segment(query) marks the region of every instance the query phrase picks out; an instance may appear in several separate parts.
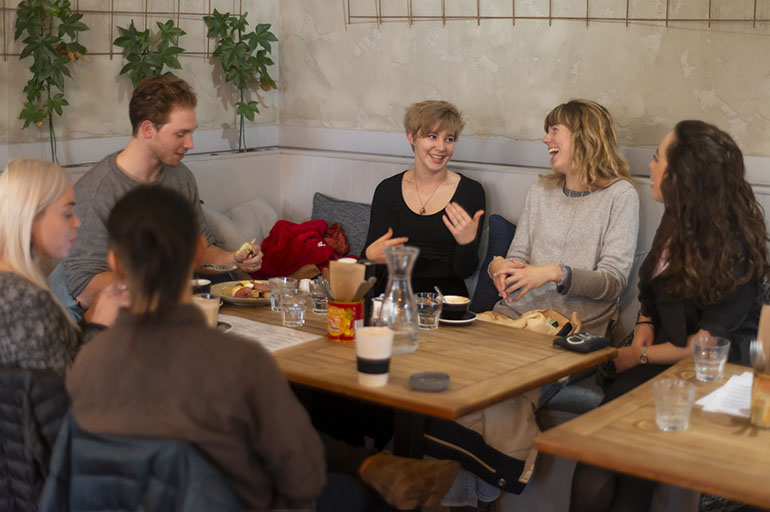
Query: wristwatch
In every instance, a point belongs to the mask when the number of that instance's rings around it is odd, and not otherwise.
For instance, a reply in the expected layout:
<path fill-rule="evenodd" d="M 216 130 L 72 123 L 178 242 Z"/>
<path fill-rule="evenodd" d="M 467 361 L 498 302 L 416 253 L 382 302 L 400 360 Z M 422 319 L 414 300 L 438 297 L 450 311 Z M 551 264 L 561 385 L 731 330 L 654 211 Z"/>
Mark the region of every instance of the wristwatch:
<path fill-rule="evenodd" d="M 642 347 L 642 349 L 640 357 L 640 364 L 647 364 L 649 361 L 647 355 L 647 351 L 648 345 L 647 347 L 646 345 Z"/>

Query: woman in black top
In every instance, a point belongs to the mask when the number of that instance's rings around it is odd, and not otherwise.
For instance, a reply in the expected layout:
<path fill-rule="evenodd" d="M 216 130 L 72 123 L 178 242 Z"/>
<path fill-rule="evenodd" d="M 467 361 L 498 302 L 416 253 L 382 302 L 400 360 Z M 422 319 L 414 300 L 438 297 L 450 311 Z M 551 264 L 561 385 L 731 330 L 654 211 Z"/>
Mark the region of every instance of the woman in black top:
<path fill-rule="evenodd" d="M 762 211 L 746 179 L 742 153 L 730 136 L 712 125 L 699 121 L 682 121 L 664 138 L 650 164 L 653 198 L 666 206 L 650 251 L 640 269 L 640 314 L 630 346 L 620 348 L 614 363 L 619 376 L 606 390 L 605 403 L 657 375 L 678 361 L 692 354 L 693 339 L 704 334 L 730 339 L 729 361 L 748 365 L 749 339 L 756 335 L 760 310 L 759 289 L 768 274 L 767 232 Z M 570 510 L 574 512 L 614 510 L 633 511 L 649 510 L 654 483 L 579 464 L 574 474 Z"/>
<path fill-rule="evenodd" d="M 364 256 L 381 264 L 385 264 L 384 247 L 404 244 L 419 247 L 420 254 L 413 270 L 412 283 L 414 291 L 432 291 L 437 284 L 445 294 L 468 295 L 463 280 L 473 274 L 478 265 L 479 235 L 482 227 L 485 207 L 485 193 L 479 183 L 447 169 L 446 165 L 452 157 L 455 142 L 464 124 L 457 108 L 445 101 L 425 101 L 410 106 L 406 111 L 404 121 L 407 137 L 414 151 L 414 167 L 381 182 L 375 190 Z M 384 290 L 386 275 L 383 268 L 376 292 Z"/>
<path fill-rule="evenodd" d="M 767 234 L 762 210 L 745 178 L 745 169 L 741 152 L 731 137 L 714 126 L 698 121 L 683 121 L 662 141 L 650 166 L 654 199 L 665 204 L 665 211 L 655 236 L 652 247 L 640 269 L 640 296 L 641 310 L 631 346 L 620 349 L 614 364 L 621 375 L 608 390 L 608 400 L 623 393 L 692 353 L 692 340 L 701 334 L 728 338 L 731 342 L 729 361 L 749 365 L 748 345 L 750 338 L 756 335 L 760 305 L 758 299 L 759 287 L 768 272 Z"/>

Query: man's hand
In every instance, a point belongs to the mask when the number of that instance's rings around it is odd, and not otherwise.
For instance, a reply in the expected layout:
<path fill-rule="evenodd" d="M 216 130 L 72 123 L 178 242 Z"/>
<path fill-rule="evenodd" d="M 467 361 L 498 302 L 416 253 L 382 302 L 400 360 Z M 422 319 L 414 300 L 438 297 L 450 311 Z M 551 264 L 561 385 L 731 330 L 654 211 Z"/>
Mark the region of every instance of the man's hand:
<path fill-rule="evenodd" d="M 235 252 L 233 256 L 235 263 L 239 268 L 247 273 L 252 273 L 258 271 L 261 267 L 263 258 L 263 254 L 259 245 L 248 244 L 247 248 L 245 243 L 239 250 Z"/>
<path fill-rule="evenodd" d="M 246 272 L 250 273 L 258 271 L 261 267 L 263 256 L 261 249 L 258 245 L 251 246 L 251 251 L 255 254 L 251 257 L 247 259 L 248 251 L 244 252 L 239 249 L 239 251 L 226 251 L 213 245 L 210 245 L 206 247 L 202 260 L 197 264 L 213 264 L 229 266 L 234 265 Z"/>
<path fill-rule="evenodd" d="M 93 305 L 102 289 L 116 282 L 117 278 L 112 271 L 105 271 L 94 275 L 77 298 L 76 299 L 82 309 L 87 310 Z"/>

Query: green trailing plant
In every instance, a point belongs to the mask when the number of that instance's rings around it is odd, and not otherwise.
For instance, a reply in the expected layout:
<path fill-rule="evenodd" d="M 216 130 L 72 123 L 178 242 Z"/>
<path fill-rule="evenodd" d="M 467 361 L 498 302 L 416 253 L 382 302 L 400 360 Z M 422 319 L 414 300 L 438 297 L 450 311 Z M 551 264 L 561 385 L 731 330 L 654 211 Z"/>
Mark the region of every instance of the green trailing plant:
<path fill-rule="evenodd" d="M 82 58 L 87 49 L 77 41 L 78 33 L 89 29 L 81 20 L 83 14 L 72 12 L 70 0 L 23 0 L 18 5 L 14 40 L 22 39 L 23 47 L 19 59 L 32 58 L 30 69 L 33 75 L 24 88 L 26 99 L 19 117 L 24 122 L 23 129 L 33 124 L 41 128 L 44 121 L 48 120 L 48 126 L 52 160 L 58 162 L 56 139 L 54 124 L 54 114 L 61 116 L 63 112 L 63 107 L 69 105 L 64 96 L 64 77 L 72 77 L 67 65 Z"/>
<path fill-rule="evenodd" d="M 158 31 L 157 36 L 153 38 L 149 28 L 142 31 L 136 30 L 133 19 L 128 28 L 117 27 L 121 35 L 113 41 L 113 45 L 120 47 L 128 63 L 121 69 L 120 74 L 128 74 L 134 86 L 142 79 L 164 73 L 164 68 L 173 69 L 183 69 L 178 59 L 178 55 L 186 50 L 178 46 L 178 38 L 186 34 L 184 30 L 174 26 L 173 20 L 169 20 L 164 23 L 157 22 Z M 174 76 L 171 71 L 165 71 L 165 75 Z"/>
<path fill-rule="evenodd" d="M 216 44 L 213 56 L 220 61 L 226 82 L 233 84 L 239 90 L 239 99 L 236 103 L 236 112 L 239 117 L 238 151 L 244 151 L 245 144 L 244 118 L 252 122 L 259 111 L 257 101 L 247 99 L 246 93 L 252 85 L 259 85 L 264 92 L 278 87 L 269 74 L 268 67 L 274 64 L 270 57 L 271 43 L 277 42 L 277 38 L 270 30 L 270 24 L 258 24 L 252 32 L 248 30 L 247 12 L 240 16 L 219 13 L 215 8 L 212 16 L 203 16 L 208 29 L 208 37 L 216 39 Z"/>

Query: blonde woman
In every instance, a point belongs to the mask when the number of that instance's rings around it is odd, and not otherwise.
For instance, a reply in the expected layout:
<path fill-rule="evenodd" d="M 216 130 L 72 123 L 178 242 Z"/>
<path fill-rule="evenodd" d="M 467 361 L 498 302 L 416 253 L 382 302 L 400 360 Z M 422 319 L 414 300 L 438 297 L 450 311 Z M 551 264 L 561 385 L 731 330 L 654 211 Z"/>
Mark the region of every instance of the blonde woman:
<path fill-rule="evenodd" d="M 617 315 L 617 300 L 625 287 L 633 261 L 638 229 L 638 195 L 630 178 L 629 167 L 620 152 L 612 119 L 604 107 L 590 100 L 573 100 L 555 107 L 545 118 L 545 143 L 551 156 L 552 171 L 530 188 L 511 246 L 505 258 L 497 257 L 490 263 L 488 270 L 502 298 L 493 310 L 514 318 L 534 309 L 551 308 L 568 317 L 576 311 L 585 330 L 603 336 Z M 452 433 L 453 442 L 487 464 L 474 466 L 464 463 L 463 467 L 479 477 L 475 478 L 463 471 L 441 504 L 450 506 L 474 505 L 479 501 L 490 501 L 499 496 L 499 491 L 521 492 L 516 479 L 531 451 L 532 441 L 539 430 L 534 414 L 541 392 L 536 389 L 460 418 L 457 424 L 482 435 L 486 444 L 475 443 L 472 435 Z M 505 476 L 484 469 L 488 467 L 502 467 L 505 463 L 510 468 Z M 445 450 L 432 452 L 430 442 L 427 451 L 449 457 Z M 458 460 L 467 460 L 462 451 L 457 450 Z M 496 459 L 500 452 L 509 458 Z"/>
<path fill-rule="evenodd" d="M 576 311 L 585 331 L 605 336 L 617 317 L 617 300 L 626 285 L 633 261 L 637 238 L 639 201 L 629 173 L 629 167 L 619 150 L 614 124 L 607 110 L 596 102 L 578 99 L 559 105 L 548 114 L 544 123 L 546 134 L 543 140 L 551 157 L 552 171 L 531 187 L 513 240 L 505 258 L 496 257 L 488 268 L 502 299 L 495 307 L 495 311 L 514 318 L 532 309 L 547 308 L 556 310 L 568 317 Z"/>
<path fill-rule="evenodd" d="M 50 368 L 62 373 L 70 366 L 81 343 L 81 332 L 50 292 L 45 279 L 38 265 L 41 258 L 62 258 L 67 255 L 77 235 L 76 230 L 80 223 L 73 211 L 75 197 L 69 174 L 56 164 L 34 159 L 12 159 L 0 176 L 0 302 L 0 366 L 37 369 Z M 105 324 L 112 323 L 119 300 L 105 298 L 93 318 L 94 322 Z"/>
<path fill-rule="evenodd" d="M 408 140 L 414 150 L 414 164 L 412 168 L 383 181 L 377 186 L 372 203 L 370 220 L 364 256 L 381 264 L 385 264 L 384 247 L 406 244 L 420 248 L 420 254 L 412 273 L 412 285 L 415 292 L 433 291 L 438 285 L 444 293 L 467 296 L 467 290 L 463 280 L 473 274 L 478 266 L 479 235 L 484 222 L 485 192 L 479 183 L 447 168 L 464 123 L 461 114 L 455 106 L 445 101 L 428 100 L 408 106 L 404 118 L 404 126 Z M 375 293 L 384 290 L 387 274 L 382 266 Z"/>

